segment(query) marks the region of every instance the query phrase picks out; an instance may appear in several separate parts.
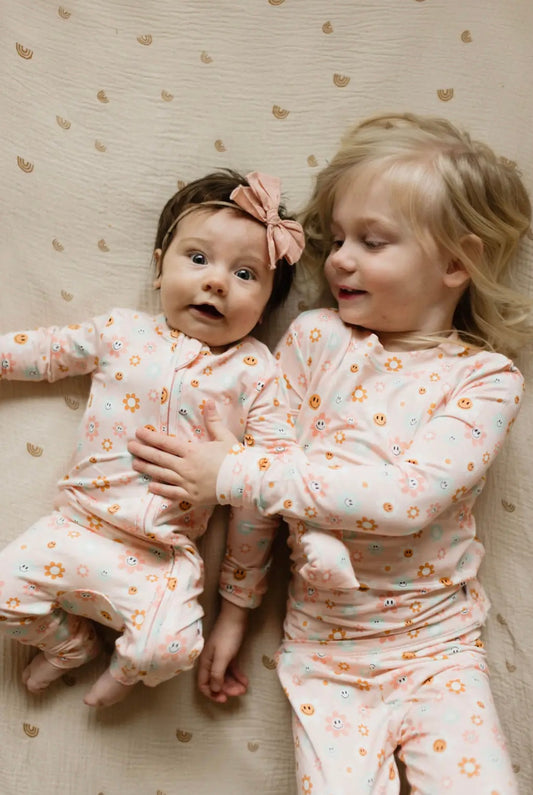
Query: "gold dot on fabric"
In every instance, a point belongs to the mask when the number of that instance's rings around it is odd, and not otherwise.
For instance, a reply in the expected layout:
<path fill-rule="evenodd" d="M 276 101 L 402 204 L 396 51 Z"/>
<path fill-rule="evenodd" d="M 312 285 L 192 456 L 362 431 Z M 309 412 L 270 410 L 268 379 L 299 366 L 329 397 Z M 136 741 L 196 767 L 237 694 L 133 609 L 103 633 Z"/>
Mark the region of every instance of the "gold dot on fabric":
<path fill-rule="evenodd" d="M 351 78 L 348 76 L 337 73 L 335 73 L 333 77 L 333 81 L 334 85 L 340 88 L 346 87 L 349 83 Z"/>
<path fill-rule="evenodd" d="M 450 101 L 454 95 L 454 88 L 449 88 L 445 89 L 437 89 L 437 95 L 440 100 L 444 102 Z"/>
<path fill-rule="evenodd" d="M 64 401 L 68 408 L 74 411 L 78 409 L 80 405 L 80 401 L 77 399 L 67 395 L 64 396 Z"/>
<path fill-rule="evenodd" d="M 42 456 L 44 450 L 43 447 L 27 442 L 26 447 L 27 450 L 30 455 L 34 457 L 38 457 Z"/>
<path fill-rule="evenodd" d="M 58 115 L 56 115 L 56 121 L 57 123 L 62 129 L 67 130 L 71 128 L 71 122 Z"/>
<path fill-rule="evenodd" d="M 34 164 L 26 160 L 19 156 L 17 156 L 17 164 L 20 169 L 25 173 L 29 173 L 33 172 L 34 168 Z"/>
<path fill-rule="evenodd" d="M 289 110 L 285 109 L 280 106 L 275 104 L 272 108 L 272 113 L 275 118 L 282 120 L 287 118 L 290 112 Z"/>
<path fill-rule="evenodd" d="M 16 45 L 16 50 L 19 56 L 24 59 L 29 61 L 33 56 L 33 51 L 29 48 L 24 47 L 24 46 L 17 42 Z"/>
<path fill-rule="evenodd" d="M 501 503 L 503 507 L 507 512 L 511 513 L 515 511 L 516 507 L 513 503 L 509 502 L 502 498 Z"/>

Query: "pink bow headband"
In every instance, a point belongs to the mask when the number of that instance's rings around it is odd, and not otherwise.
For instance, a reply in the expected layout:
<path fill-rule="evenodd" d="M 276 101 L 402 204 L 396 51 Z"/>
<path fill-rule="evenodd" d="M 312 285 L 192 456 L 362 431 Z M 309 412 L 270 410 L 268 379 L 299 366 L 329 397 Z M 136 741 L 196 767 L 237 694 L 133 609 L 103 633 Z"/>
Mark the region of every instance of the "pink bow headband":
<path fill-rule="evenodd" d="M 284 259 L 291 265 L 298 261 L 304 248 L 305 242 L 303 228 L 298 222 L 290 219 L 281 219 L 278 212 L 281 196 L 281 184 L 279 178 L 257 172 L 251 172 L 245 176 L 249 186 L 240 185 L 234 189 L 229 198 L 247 213 L 258 220 L 266 226 L 267 234 L 267 242 L 270 264 L 270 269 L 274 269 L 279 260 Z"/>
<path fill-rule="evenodd" d="M 278 260 L 285 259 L 291 266 L 298 261 L 304 248 L 305 242 L 303 228 L 298 222 L 288 219 L 281 219 L 278 213 L 281 195 L 281 184 L 279 178 L 257 172 L 251 172 L 245 177 L 249 185 L 238 185 L 230 195 L 230 201 L 210 200 L 189 205 L 171 224 L 165 233 L 161 246 L 162 250 L 179 222 L 187 215 L 203 206 L 237 207 L 266 226 L 269 261 L 269 269 L 275 269 Z"/>

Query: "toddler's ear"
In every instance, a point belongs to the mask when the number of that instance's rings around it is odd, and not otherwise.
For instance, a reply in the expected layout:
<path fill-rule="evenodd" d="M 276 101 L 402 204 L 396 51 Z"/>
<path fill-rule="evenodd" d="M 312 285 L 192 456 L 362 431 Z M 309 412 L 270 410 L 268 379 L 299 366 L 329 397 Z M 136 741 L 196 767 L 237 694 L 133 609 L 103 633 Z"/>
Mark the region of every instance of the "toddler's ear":
<path fill-rule="evenodd" d="M 153 283 L 153 288 L 156 290 L 160 289 L 161 283 L 161 279 L 162 263 L 161 259 L 162 249 L 159 248 L 154 250 L 153 255 L 153 260 L 155 264 L 156 268 L 156 278 Z"/>
<path fill-rule="evenodd" d="M 483 242 L 478 236 L 472 233 L 463 236 L 460 242 L 463 255 L 460 259 L 455 257 L 448 261 L 447 269 L 445 274 L 446 284 L 450 287 L 458 288 L 466 286 L 470 279 L 469 271 L 465 263 L 470 261 L 477 266 L 479 266 L 483 253 Z"/>

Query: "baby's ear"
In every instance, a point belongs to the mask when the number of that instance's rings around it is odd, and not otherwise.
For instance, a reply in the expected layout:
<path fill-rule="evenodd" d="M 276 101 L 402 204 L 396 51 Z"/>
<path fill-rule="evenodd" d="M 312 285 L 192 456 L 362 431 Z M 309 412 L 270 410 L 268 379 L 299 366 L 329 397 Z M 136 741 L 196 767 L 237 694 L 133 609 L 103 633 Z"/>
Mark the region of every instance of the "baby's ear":
<path fill-rule="evenodd" d="M 161 255 L 163 250 L 159 248 L 154 250 L 153 255 L 153 260 L 155 264 L 156 268 L 156 277 L 153 283 L 153 289 L 160 289 L 161 283 L 162 264 Z"/>
<path fill-rule="evenodd" d="M 465 287 L 470 279 L 470 275 L 467 263 L 470 262 L 479 267 L 482 257 L 484 248 L 482 240 L 476 235 L 472 233 L 463 236 L 460 242 L 462 254 L 460 258 L 454 257 L 449 259 L 445 275 L 446 284 L 451 287 Z"/>

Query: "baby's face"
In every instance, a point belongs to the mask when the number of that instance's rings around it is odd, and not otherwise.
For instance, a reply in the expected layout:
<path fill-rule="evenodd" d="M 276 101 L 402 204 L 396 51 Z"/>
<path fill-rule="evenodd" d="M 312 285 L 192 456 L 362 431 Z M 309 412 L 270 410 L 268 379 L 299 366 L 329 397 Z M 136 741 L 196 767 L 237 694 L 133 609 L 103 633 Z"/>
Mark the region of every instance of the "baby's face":
<path fill-rule="evenodd" d="M 272 291 L 274 270 L 270 270 L 265 225 L 228 208 L 214 210 L 202 208 L 185 216 L 179 223 L 161 264 L 161 273 L 153 285 L 161 290 L 161 303 L 169 326 L 203 342 L 212 348 L 222 348 L 239 340 L 251 332 L 260 320 Z M 161 251 L 157 250 L 154 255 L 159 258 Z"/>

